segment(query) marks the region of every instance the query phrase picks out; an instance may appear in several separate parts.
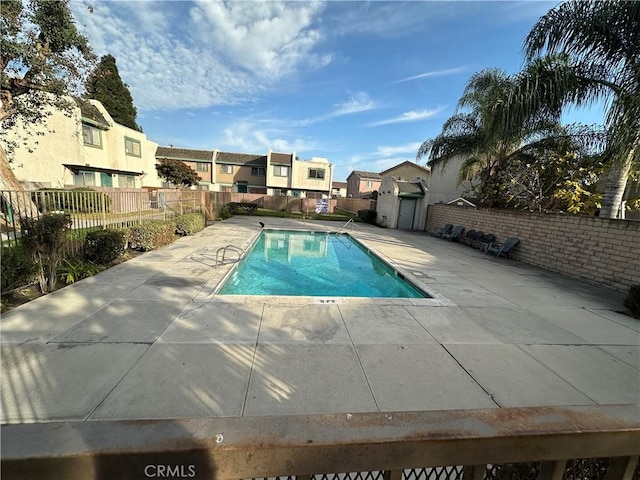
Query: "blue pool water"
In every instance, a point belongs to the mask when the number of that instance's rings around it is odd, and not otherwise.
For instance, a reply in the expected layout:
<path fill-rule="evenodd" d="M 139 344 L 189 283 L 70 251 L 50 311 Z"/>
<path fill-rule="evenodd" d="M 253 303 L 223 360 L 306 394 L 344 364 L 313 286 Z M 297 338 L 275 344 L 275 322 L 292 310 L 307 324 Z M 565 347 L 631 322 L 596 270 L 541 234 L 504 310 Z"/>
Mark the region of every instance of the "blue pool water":
<path fill-rule="evenodd" d="M 237 267 L 220 290 L 218 294 L 243 295 L 316 296 L 417 298 L 423 298 L 427 296 L 396 275 L 393 269 L 373 255 L 348 235 L 338 235 L 321 232 L 307 232 L 264 230 L 252 249 Z"/>

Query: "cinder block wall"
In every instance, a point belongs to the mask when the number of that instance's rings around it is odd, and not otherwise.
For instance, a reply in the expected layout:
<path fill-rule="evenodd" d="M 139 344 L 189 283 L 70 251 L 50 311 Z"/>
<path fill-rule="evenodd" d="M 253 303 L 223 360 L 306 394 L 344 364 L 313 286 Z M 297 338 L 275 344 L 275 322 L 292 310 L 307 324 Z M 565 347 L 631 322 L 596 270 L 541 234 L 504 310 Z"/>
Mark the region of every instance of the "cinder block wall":
<path fill-rule="evenodd" d="M 472 229 L 494 234 L 500 243 L 510 236 L 518 237 L 521 241 L 512 254 L 513 259 L 571 276 L 602 284 L 618 290 L 626 292 L 631 285 L 640 283 L 640 221 L 616 220 L 594 217 L 554 214 L 544 214 L 488 209 L 479 209 L 443 204 L 429 205 L 426 230 L 430 231 L 447 223 L 465 226 L 465 232 Z"/>

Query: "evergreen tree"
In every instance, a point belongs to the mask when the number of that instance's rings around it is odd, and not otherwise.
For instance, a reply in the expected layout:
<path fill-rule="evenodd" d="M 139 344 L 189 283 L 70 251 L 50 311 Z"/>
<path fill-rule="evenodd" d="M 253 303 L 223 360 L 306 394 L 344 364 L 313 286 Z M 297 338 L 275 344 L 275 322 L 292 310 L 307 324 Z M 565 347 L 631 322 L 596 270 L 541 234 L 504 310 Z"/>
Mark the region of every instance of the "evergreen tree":
<path fill-rule="evenodd" d="M 101 59 L 94 72 L 90 75 L 86 84 L 86 90 L 89 97 L 100 101 L 116 123 L 141 131 L 141 129 L 136 122 L 137 111 L 133 103 L 133 99 L 128 87 L 121 79 L 116 63 L 116 59 L 111 55 L 105 55 Z"/>
<path fill-rule="evenodd" d="M 177 187 L 189 187 L 193 185 L 198 185 L 200 179 L 196 171 L 188 165 L 178 160 L 170 159 L 160 159 L 160 163 L 156 165 L 156 169 L 160 177 L 166 181 L 171 183 Z"/>

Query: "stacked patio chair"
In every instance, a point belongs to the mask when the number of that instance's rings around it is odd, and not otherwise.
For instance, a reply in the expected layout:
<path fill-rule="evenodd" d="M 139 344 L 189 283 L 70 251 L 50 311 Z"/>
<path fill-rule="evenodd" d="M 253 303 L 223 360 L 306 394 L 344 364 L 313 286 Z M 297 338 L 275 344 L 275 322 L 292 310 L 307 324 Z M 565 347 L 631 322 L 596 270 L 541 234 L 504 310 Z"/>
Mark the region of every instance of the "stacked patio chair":
<path fill-rule="evenodd" d="M 456 226 L 449 232 L 451 233 L 443 233 L 442 238 L 445 239 L 449 241 L 458 241 L 460 238 L 465 228 L 464 226 Z"/>
<path fill-rule="evenodd" d="M 488 247 L 491 243 L 495 241 L 496 237 L 492 234 L 484 234 L 478 241 L 479 246 L 481 251 L 486 253 L 486 251 Z"/>
<path fill-rule="evenodd" d="M 470 230 L 469 230 L 465 236 L 461 238 L 461 242 L 462 241 L 466 244 L 473 247 L 477 241 L 478 242 L 481 239 L 484 234 L 482 231 Z"/>
<path fill-rule="evenodd" d="M 488 253 L 496 254 L 496 258 L 503 254 L 509 259 L 509 252 L 519 243 L 519 239 L 515 237 L 509 237 L 504 243 L 500 243 L 494 242 L 490 243 L 487 248 L 485 254 Z"/>
<path fill-rule="evenodd" d="M 449 233 L 453 228 L 453 224 L 447 224 L 443 227 L 434 229 L 433 233 L 432 231 L 432 236 L 439 238 L 442 238 L 445 233 Z"/>

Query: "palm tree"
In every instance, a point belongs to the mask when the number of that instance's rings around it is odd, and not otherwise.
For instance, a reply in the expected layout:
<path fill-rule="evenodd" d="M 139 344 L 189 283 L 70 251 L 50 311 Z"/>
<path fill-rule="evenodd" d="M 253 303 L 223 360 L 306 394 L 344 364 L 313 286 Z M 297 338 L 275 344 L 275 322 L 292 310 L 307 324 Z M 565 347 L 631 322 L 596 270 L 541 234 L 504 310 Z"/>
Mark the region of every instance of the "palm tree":
<path fill-rule="evenodd" d="M 467 108 L 469 113 L 456 113 L 444 123 L 442 131 L 437 137 L 425 141 L 418 150 L 417 158 L 428 157 L 429 165 L 444 169 L 453 158 L 464 158 L 458 174 L 458 183 L 479 179 L 480 183 L 478 192 L 482 200 L 494 205 L 503 203 L 507 188 L 502 175 L 511 163 L 531 162 L 543 152 L 565 150 L 570 143 L 572 149 L 580 149 L 576 141 L 590 136 L 576 135 L 566 127 L 561 127 L 554 115 L 533 115 L 517 117 L 517 121 L 506 121 L 511 112 L 509 101 L 515 96 L 519 78 L 515 78 L 498 69 L 488 69 L 476 74 L 470 79 L 458 104 L 458 109 Z"/>
<path fill-rule="evenodd" d="M 511 104 L 520 106 L 510 113 L 507 124 L 535 114 L 556 118 L 565 105 L 586 105 L 601 101 L 606 105 L 605 127 L 609 136 L 605 153 L 611 161 L 600 216 L 614 219 L 620 209 L 628 177 L 633 165 L 640 166 L 640 2 L 628 1 L 569 0 L 552 9 L 538 21 L 525 40 L 524 52 L 529 63 L 518 79 L 518 85 L 512 93 Z"/>

